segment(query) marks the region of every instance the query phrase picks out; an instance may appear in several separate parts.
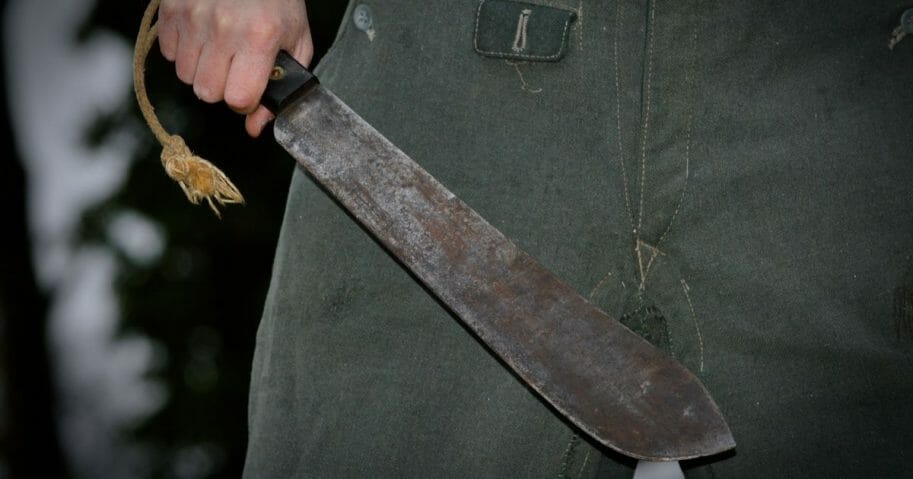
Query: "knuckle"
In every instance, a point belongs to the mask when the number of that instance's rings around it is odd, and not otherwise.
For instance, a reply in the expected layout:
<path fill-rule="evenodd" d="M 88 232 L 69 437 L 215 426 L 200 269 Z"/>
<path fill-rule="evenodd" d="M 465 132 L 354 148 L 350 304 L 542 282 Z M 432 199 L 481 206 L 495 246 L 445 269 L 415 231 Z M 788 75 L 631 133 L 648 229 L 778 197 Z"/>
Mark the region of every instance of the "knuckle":
<path fill-rule="evenodd" d="M 227 6 L 223 3 L 217 3 L 212 10 L 210 19 L 212 31 L 216 36 L 222 37 L 235 34 L 237 30 L 240 17 L 237 9 L 230 6 Z"/>
<path fill-rule="evenodd" d="M 282 33 L 281 22 L 276 18 L 264 15 L 246 23 L 244 34 L 245 38 L 257 48 L 267 48 L 278 44 Z"/>
<path fill-rule="evenodd" d="M 203 24 L 207 20 L 210 15 L 210 9 L 207 4 L 201 3 L 195 3 L 188 7 L 188 14 L 189 18 L 194 25 L 199 25 Z"/>
<path fill-rule="evenodd" d="M 236 20 L 230 13 L 222 11 L 215 11 L 213 18 L 213 32 L 218 36 L 224 36 L 232 33 L 235 29 Z"/>

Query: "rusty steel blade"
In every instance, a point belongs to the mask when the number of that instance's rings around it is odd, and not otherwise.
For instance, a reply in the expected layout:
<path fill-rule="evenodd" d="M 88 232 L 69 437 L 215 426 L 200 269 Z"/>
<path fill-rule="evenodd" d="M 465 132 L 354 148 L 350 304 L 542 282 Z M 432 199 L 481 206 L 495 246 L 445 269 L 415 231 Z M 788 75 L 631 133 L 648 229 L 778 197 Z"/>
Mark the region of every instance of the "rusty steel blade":
<path fill-rule="evenodd" d="M 688 370 L 587 301 L 512 242 L 391 143 L 330 92 L 318 85 L 291 102 L 278 116 L 274 130 L 278 142 L 331 194 L 458 316 L 478 337 L 554 408 L 597 441 L 625 455 L 645 460 L 679 460 L 715 454 L 734 447 L 734 440 L 718 408 L 698 379 Z"/>

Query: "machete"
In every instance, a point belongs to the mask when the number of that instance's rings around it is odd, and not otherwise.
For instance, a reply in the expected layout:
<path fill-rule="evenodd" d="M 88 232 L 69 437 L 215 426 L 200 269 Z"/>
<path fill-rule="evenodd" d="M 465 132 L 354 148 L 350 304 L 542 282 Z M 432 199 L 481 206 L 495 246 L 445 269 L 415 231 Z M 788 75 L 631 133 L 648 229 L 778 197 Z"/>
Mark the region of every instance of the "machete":
<path fill-rule="evenodd" d="M 470 328 L 518 376 L 565 417 L 598 442 L 625 455 L 644 460 L 680 460 L 716 454 L 736 446 L 718 407 L 698 379 L 687 369 L 587 301 L 480 216 L 342 102 L 288 54 L 280 52 L 262 101 L 277 116 L 274 128 L 275 137 L 291 156 Z"/>

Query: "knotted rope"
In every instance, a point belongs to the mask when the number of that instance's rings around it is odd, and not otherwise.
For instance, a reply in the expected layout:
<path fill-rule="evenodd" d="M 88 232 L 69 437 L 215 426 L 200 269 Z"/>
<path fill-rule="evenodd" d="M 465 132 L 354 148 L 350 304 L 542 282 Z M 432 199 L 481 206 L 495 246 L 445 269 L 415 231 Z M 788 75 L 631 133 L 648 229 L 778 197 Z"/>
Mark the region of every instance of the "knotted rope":
<path fill-rule="evenodd" d="M 133 68 L 134 72 L 134 88 L 141 112 L 154 135 L 162 146 L 161 161 L 168 176 L 178 183 L 189 200 L 194 204 L 199 204 L 200 200 L 205 199 L 215 214 L 220 217 L 220 213 L 215 203 L 223 206 L 227 204 L 243 203 L 244 199 L 239 191 L 223 172 L 208 161 L 193 154 L 180 135 L 170 134 L 163 128 L 156 115 L 146 92 L 145 79 L 145 61 L 157 38 L 157 27 L 152 22 L 161 0 L 151 0 L 142 19 L 135 47 Z"/>

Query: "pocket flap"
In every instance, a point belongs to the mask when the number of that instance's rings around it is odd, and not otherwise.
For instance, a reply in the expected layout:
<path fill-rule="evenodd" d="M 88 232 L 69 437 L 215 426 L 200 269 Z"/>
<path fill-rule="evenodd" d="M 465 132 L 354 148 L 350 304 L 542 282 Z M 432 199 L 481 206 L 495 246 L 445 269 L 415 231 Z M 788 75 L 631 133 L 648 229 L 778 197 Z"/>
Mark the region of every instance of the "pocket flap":
<path fill-rule="evenodd" d="M 482 0 L 478 8 L 474 36 L 474 50 L 483 56 L 521 60 L 542 61 L 558 61 L 566 54 L 570 24 L 576 19 L 576 13 L 569 10 L 508 0 Z"/>

